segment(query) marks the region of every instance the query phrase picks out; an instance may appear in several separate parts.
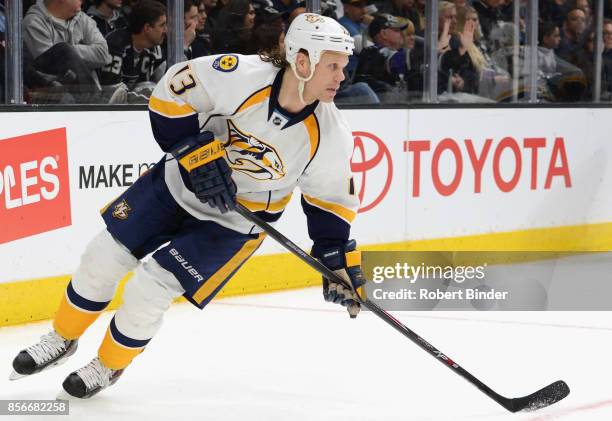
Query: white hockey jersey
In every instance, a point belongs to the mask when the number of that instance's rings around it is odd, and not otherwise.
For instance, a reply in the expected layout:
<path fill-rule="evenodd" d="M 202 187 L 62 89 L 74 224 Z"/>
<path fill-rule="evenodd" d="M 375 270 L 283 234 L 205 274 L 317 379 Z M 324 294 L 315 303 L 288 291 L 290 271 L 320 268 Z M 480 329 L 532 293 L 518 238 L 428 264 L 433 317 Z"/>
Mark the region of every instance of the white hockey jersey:
<path fill-rule="evenodd" d="M 157 85 L 150 99 L 149 106 L 153 134 L 164 151 L 168 151 L 184 138 L 208 130 L 225 145 L 226 159 L 233 171 L 232 176 L 238 188 L 238 201 L 272 224 L 280 217 L 296 186 L 300 187 L 310 235 L 313 240 L 346 240 L 360 201 L 354 189 L 350 165 L 353 143 L 350 129 L 334 104 L 315 102 L 296 115 L 285 112 L 277 102 L 283 71 L 256 56 L 226 55 L 199 58 L 174 65 Z M 185 171 L 171 155 L 167 154 L 165 165 L 165 181 L 174 199 L 189 213 L 199 219 L 212 220 L 225 227 L 244 233 L 256 233 L 261 231 L 235 212 L 223 213 L 199 201 L 190 189 Z"/>

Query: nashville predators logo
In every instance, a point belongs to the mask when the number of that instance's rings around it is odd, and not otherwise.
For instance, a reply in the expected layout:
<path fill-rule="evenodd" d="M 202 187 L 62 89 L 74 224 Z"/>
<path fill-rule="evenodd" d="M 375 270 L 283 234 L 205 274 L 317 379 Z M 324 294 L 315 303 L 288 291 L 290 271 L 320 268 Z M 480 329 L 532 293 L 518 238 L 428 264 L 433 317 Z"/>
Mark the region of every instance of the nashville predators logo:
<path fill-rule="evenodd" d="M 285 167 L 280 157 L 274 148 L 258 139 L 248 134 L 241 132 L 234 124 L 231 120 L 227 120 L 228 126 L 228 142 L 226 143 L 225 150 L 232 169 L 242 172 L 258 180 L 275 180 L 280 179 L 285 176 Z"/>
<path fill-rule="evenodd" d="M 215 59 L 212 66 L 216 70 L 224 72 L 229 72 L 233 71 L 237 68 L 238 64 L 238 57 L 235 55 L 224 55 Z"/>
<path fill-rule="evenodd" d="M 310 14 L 306 14 L 306 16 L 305 17 L 307 22 L 312 23 L 323 22 L 325 21 L 324 18 L 318 15 Z"/>
<path fill-rule="evenodd" d="M 129 217 L 129 212 L 132 210 L 124 199 L 121 202 L 116 205 L 115 205 L 113 213 L 112 212 L 113 217 L 117 218 L 118 219 L 125 220 Z"/>

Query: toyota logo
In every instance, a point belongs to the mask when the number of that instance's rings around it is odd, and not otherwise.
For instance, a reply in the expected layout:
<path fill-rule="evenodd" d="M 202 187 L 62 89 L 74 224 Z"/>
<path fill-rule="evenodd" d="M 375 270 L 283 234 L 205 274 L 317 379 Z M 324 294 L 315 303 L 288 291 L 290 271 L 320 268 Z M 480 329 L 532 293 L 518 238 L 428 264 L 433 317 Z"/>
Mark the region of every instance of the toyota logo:
<path fill-rule="evenodd" d="M 362 213 L 370 210 L 377 206 L 384 198 L 388 193 L 391 183 L 393 175 L 393 166 L 390 152 L 382 140 L 373 134 L 366 132 L 357 131 L 353 132 L 354 140 L 354 146 L 353 155 L 351 161 L 351 169 L 357 180 L 358 192 L 358 196 L 361 202 L 361 206 L 358 212 Z"/>

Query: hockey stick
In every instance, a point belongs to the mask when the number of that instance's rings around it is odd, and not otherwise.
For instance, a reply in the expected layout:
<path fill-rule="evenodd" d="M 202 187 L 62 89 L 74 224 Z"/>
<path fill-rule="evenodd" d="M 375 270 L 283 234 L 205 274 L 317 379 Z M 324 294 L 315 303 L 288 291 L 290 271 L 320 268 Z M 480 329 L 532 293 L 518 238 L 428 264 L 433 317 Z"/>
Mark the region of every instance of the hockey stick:
<path fill-rule="evenodd" d="M 372 302 L 360 299 L 362 305 L 368 309 L 420 347 L 477 388 L 510 412 L 531 411 L 551 405 L 563 399 L 569 394 L 570 390 L 567 384 L 561 380 L 555 382 L 529 395 L 518 398 L 507 398 L 497 393 L 481 381 L 444 354 L 416 333 L 408 328 L 395 318 Z M 311 256 L 294 243 L 242 205 L 237 203 L 236 211 L 241 215 L 264 231 L 291 252 L 323 276 L 336 282 L 349 287 L 344 280 Z"/>

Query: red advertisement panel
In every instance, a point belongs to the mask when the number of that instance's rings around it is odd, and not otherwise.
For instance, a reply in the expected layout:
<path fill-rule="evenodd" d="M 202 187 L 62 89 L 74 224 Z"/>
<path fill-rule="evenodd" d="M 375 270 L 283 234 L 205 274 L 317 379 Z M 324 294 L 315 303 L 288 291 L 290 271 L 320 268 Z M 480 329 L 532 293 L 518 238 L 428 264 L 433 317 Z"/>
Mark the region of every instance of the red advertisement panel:
<path fill-rule="evenodd" d="M 62 128 L 0 140 L 0 244 L 71 225 L 70 194 L 66 132 L 65 128 Z"/>

